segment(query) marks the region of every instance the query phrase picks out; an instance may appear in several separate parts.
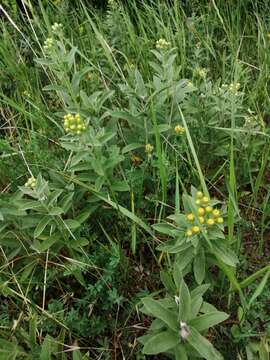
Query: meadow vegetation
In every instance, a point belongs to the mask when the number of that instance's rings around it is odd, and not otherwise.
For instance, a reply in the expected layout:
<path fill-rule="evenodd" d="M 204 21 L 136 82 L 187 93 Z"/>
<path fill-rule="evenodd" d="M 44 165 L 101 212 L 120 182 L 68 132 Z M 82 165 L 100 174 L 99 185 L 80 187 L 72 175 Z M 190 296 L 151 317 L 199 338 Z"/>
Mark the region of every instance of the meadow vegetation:
<path fill-rule="evenodd" d="M 1 20 L 0 57 L 0 353 L 0 360 L 31 359 L 51 360 L 86 359 L 270 360 L 269 264 L 270 180 L 269 162 L 270 148 L 269 138 L 270 10 L 268 1 L 248 1 L 109 0 L 102 8 L 96 1 L 43 0 L 22 2 L 20 8 L 15 0 L 3 0 L 0 6 Z"/>

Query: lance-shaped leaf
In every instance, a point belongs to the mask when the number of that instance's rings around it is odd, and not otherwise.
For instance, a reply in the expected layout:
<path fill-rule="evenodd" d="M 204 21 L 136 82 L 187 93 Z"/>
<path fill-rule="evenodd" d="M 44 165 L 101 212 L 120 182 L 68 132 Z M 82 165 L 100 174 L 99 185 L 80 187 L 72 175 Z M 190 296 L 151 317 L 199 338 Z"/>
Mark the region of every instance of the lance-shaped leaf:
<path fill-rule="evenodd" d="M 146 298 L 142 300 L 142 301 L 146 309 L 155 317 L 161 320 L 166 324 L 167 324 L 169 328 L 175 331 L 179 331 L 178 330 L 177 318 L 174 313 L 162 305 L 161 305 L 159 301 L 151 299 L 152 298 Z"/>

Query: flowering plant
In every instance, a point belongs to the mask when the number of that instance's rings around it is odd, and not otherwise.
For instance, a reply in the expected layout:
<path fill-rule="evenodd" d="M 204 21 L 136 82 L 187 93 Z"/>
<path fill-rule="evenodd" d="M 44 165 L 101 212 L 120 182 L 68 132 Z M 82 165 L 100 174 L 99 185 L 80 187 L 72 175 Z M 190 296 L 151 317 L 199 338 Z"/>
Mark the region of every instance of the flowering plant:
<path fill-rule="evenodd" d="M 226 264 L 233 267 L 237 264 L 238 260 L 236 256 L 228 246 L 225 238 L 224 229 L 226 214 L 226 207 L 217 200 L 211 199 L 192 186 L 191 195 L 183 194 L 183 200 L 184 212 L 175 214 L 168 216 L 168 222 L 164 222 L 153 225 L 154 229 L 173 238 L 158 246 L 158 250 L 170 254 L 175 254 L 175 260 L 184 273 L 190 272 L 193 266 L 193 271 L 195 279 L 198 284 L 202 283 L 205 277 L 208 264 L 213 257 Z"/>

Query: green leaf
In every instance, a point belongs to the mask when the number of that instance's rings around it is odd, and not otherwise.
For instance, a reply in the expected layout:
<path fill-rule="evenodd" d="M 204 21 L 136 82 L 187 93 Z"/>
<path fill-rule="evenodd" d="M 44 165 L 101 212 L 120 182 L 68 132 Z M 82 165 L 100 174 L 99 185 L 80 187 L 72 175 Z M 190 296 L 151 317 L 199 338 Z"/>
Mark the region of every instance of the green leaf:
<path fill-rule="evenodd" d="M 222 231 L 219 229 L 215 227 L 215 228 L 210 229 L 210 231 L 208 233 L 209 238 L 214 240 L 219 239 L 225 239 L 225 235 L 224 235 L 223 231 Z"/>
<path fill-rule="evenodd" d="M 142 344 L 143 346 L 150 338 L 151 340 L 152 334 L 146 334 L 148 335 L 144 335 L 137 338 L 138 343 Z"/>
<path fill-rule="evenodd" d="M 184 280 L 185 279 L 182 279 L 179 288 L 179 318 L 181 321 L 185 321 L 189 320 L 191 312 L 191 299 L 189 290 Z"/>
<path fill-rule="evenodd" d="M 242 294 L 241 293 L 241 287 L 235 275 L 235 268 L 230 267 L 226 264 L 217 258 L 216 261 L 218 266 L 226 275 L 230 281 L 231 284 L 234 288 L 238 290 L 241 295 L 244 295 Z"/>
<path fill-rule="evenodd" d="M 205 253 L 203 248 L 202 247 L 196 256 L 195 256 L 193 264 L 193 267 L 195 279 L 198 284 L 201 284 L 203 281 L 205 277 Z"/>
<path fill-rule="evenodd" d="M 81 355 L 80 350 L 76 349 L 78 350 L 74 350 L 72 353 L 72 360 L 82 360 L 82 356 Z"/>
<path fill-rule="evenodd" d="M 193 249 L 188 248 L 188 249 L 182 252 L 176 256 L 174 267 L 174 275 L 177 268 L 178 273 L 182 272 L 190 263 L 191 265 L 194 257 Z"/>
<path fill-rule="evenodd" d="M 174 352 L 175 360 L 188 360 L 188 356 L 185 349 L 183 345 L 178 345 L 174 350 Z"/>
<path fill-rule="evenodd" d="M 166 223 L 162 223 L 158 224 L 155 224 L 151 226 L 157 231 L 163 234 L 169 235 L 171 236 L 173 235 L 172 232 L 175 228 L 170 224 Z"/>
<path fill-rule="evenodd" d="M 198 286 L 194 289 L 191 291 L 191 298 L 193 298 L 197 296 L 198 295 L 203 296 L 205 292 L 209 289 L 210 285 L 211 284 L 204 284 L 199 286 Z"/>
<path fill-rule="evenodd" d="M 91 70 L 91 67 L 87 66 L 81 70 L 77 72 L 75 72 L 72 78 L 71 86 L 74 94 L 78 93 L 79 89 L 80 82 L 83 76 Z"/>
<path fill-rule="evenodd" d="M 171 253 L 180 253 L 185 251 L 186 250 L 188 251 L 186 252 L 192 253 L 192 251 L 190 243 L 186 243 L 184 237 L 183 239 L 177 240 L 173 239 L 168 241 L 163 244 L 162 244 L 157 247 L 157 250 L 166 252 Z M 182 253 L 181 256 L 183 255 Z"/>
<path fill-rule="evenodd" d="M 269 360 L 269 345 L 268 341 L 263 338 L 262 338 L 260 342 L 259 351 L 259 356 L 260 360 Z"/>
<path fill-rule="evenodd" d="M 254 273 L 248 277 L 240 283 L 241 288 L 243 288 L 250 285 L 251 284 L 256 281 L 258 277 L 259 277 L 265 272 L 269 270 L 270 270 L 270 265 L 267 265 L 265 266 Z"/>
<path fill-rule="evenodd" d="M 132 125 L 139 128 L 143 129 L 143 122 L 141 119 L 141 118 L 135 116 L 126 111 L 125 111 L 119 110 L 121 111 L 110 111 L 108 112 L 110 116 L 111 116 L 118 119 L 123 119 L 127 121 L 130 126 Z"/>
<path fill-rule="evenodd" d="M 158 125 L 157 126 L 157 131 L 160 133 L 165 132 L 169 130 L 171 130 L 171 126 L 167 124 L 160 124 Z M 155 130 L 151 130 L 150 132 L 149 130 L 149 134 L 154 134 L 155 132 Z"/>
<path fill-rule="evenodd" d="M 185 227 L 187 222 L 186 217 L 184 214 L 174 214 L 167 217 L 167 219 L 173 220 L 176 224 L 177 226 L 181 227 Z"/>
<path fill-rule="evenodd" d="M 31 246 L 31 248 L 39 252 L 43 252 L 47 250 L 56 242 L 60 240 L 57 236 L 51 236 L 47 238 L 49 239 L 44 240 L 41 242 L 36 239 L 34 241 Z"/>
<path fill-rule="evenodd" d="M 146 298 L 142 300 L 142 301 L 145 307 L 154 317 L 158 318 L 168 325 L 172 330 L 177 331 L 178 327 L 177 318 L 173 312 L 167 309 L 156 300 L 154 300 L 150 298 Z"/>
<path fill-rule="evenodd" d="M 217 324 L 226 320 L 229 316 L 229 315 L 223 312 L 218 311 L 214 311 L 197 317 L 194 319 L 190 320 L 189 324 L 194 327 L 200 332 L 201 332 Z"/>
<path fill-rule="evenodd" d="M 141 74 L 138 69 L 135 69 L 135 73 L 137 92 L 138 94 L 139 92 L 140 96 L 146 97 L 147 95 L 147 90 L 145 86 L 144 81 Z"/>
<path fill-rule="evenodd" d="M 40 207 L 40 203 L 38 201 L 34 200 L 29 200 L 21 199 L 14 202 L 18 207 L 20 210 L 24 210 L 35 209 L 35 208 Z"/>
<path fill-rule="evenodd" d="M 64 212 L 62 208 L 58 207 L 56 207 L 52 208 L 49 212 L 49 215 L 54 216 L 56 216 L 62 214 Z"/>
<path fill-rule="evenodd" d="M 7 341 L 3 339 L 0 339 L 0 360 L 12 360 L 16 359 L 17 355 L 26 355 L 26 354 L 21 352 L 22 350 L 18 346 L 15 339 L 11 342 Z"/>
<path fill-rule="evenodd" d="M 122 154 L 124 154 L 128 152 L 132 151 L 139 148 L 141 148 L 145 145 L 138 143 L 134 143 L 130 144 L 126 146 L 122 149 Z"/>
<path fill-rule="evenodd" d="M 164 286 L 169 293 L 174 294 L 176 289 L 175 290 L 175 285 L 173 281 L 172 277 L 168 271 L 162 270 L 160 273 L 160 278 Z"/>
<path fill-rule="evenodd" d="M 34 313 L 30 319 L 29 322 L 29 340 L 31 344 L 31 346 L 35 345 L 37 343 L 37 339 L 36 335 L 38 330 L 37 329 L 37 314 Z"/>
<path fill-rule="evenodd" d="M 203 303 L 203 299 L 201 295 L 197 295 L 197 296 L 192 298 L 191 303 L 191 314 L 190 319 L 192 319 L 196 317 L 201 309 Z"/>
<path fill-rule="evenodd" d="M 213 244 L 212 252 L 213 250 L 213 252 L 217 257 L 218 258 L 226 264 L 230 266 L 235 267 L 238 262 L 238 259 L 234 252 L 229 248 L 220 243 L 217 245 L 218 244 Z"/>
<path fill-rule="evenodd" d="M 51 360 L 52 358 L 52 354 L 53 350 L 55 347 L 55 341 L 51 336 L 47 335 L 46 336 L 44 340 L 41 348 L 40 359 L 41 360 Z"/>
<path fill-rule="evenodd" d="M 36 265 L 36 261 L 34 261 L 31 263 L 29 262 L 22 273 L 20 277 L 20 282 L 21 284 L 25 282 L 28 278 L 29 276 L 32 272 L 34 268 L 37 264 Z"/>
<path fill-rule="evenodd" d="M 209 313 L 218 311 L 215 306 L 209 303 L 204 301 L 201 307 L 200 312 L 203 313 Z"/>
<path fill-rule="evenodd" d="M 73 219 L 68 219 L 64 221 L 65 225 L 71 230 L 74 230 L 80 227 L 80 223 L 77 221 Z"/>
<path fill-rule="evenodd" d="M 165 326 L 166 326 L 162 320 L 158 319 L 154 319 L 152 322 L 150 328 L 149 326 L 149 331 L 155 331 L 155 332 L 159 331 L 163 329 L 163 331 Z"/>
<path fill-rule="evenodd" d="M 130 188 L 127 182 L 125 181 L 117 181 L 113 183 L 112 183 L 111 187 L 113 191 L 120 192 L 124 191 L 122 192 L 129 191 L 130 189 Z"/>
<path fill-rule="evenodd" d="M 54 91 L 58 92 L 59 91 L 64 91 L 65 93 L 66 89 L 64 86 L 60 85 L 55 85 L 51 84 L 53 85 L 48 85 L 44 86 L 42 90 L 45 91 Z"/>
<path fill-rule="evenodd" d="M 222 360 L 223 358 L 221 354 L 214 348 L 212 344 L 197 331 L 194 327 L 190 327 L 191 332 L 190 332 L 189 336 L 187 336 L 186 340 L 203 358 L 209 360 Z"/>
<path fill-rule="evenodd" d="M 50 216 L 46 216 L 42 218 L 38 224 L 34 232 L 34 236 L 35 238 L 42 234 L 42 233 L 45 229 L 47 225 L 51 222 L 51 218 Z"/>
<path fill-rule="evenodd" d="M 179 343 L 180 339 L 178 334 L 173 332 L 168 331 L 164 331 L 162 332 L 154 335 L 149 339 L 147 341 L 144 346 L 143 351 L 144 354 L 151 355 L 157 354 L 168 351 L 168 350 L 173 348 Z"/>
<path fill-rule="evenodd" d="M 260 283 L 257 287 L 252 296 L 248 304 L 249 309 L 253 303 L 257 298 L 263 291 L 268 280 L 270 273 L 270 268 L 264 276 Z"/>

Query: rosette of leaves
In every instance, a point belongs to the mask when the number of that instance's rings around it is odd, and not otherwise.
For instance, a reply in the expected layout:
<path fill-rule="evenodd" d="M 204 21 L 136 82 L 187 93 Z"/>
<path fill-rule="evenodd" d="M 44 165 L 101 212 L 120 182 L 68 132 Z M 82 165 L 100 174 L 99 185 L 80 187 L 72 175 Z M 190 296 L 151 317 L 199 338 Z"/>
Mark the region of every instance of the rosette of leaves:
<path fill-rule="evenodd" d="M 170 221 L 153 225 L 154 229 L 172 238 L 166 242 L 158 246 L 158 250 L 175 255 L 175 261 L 185 275 L 193 270 L 194 276 L 197 283 L 201 284 L 205 278 L 206 270 L 209 264 L 218 262 L 234 268 L 238 262 L 237 257 L 228 245 L 224 232 L 224 224 L 215 223 L 211 227 L 199 222 L 198 208 L 201 206 L 196 204 L 196 200 L 197 188 L 191 187 L 191 195 L 184 193 L 182 197 L 184 212 L 171 215 L 166 218 Z M 186 215 L 191 213 L 194 214 L 194 220 L 192 224 L 200 228 L 199 232 L 190 236 L 186 234 L 191 224 Z M 209 199 L 207 206 L 213 207 L 221 203 L 217 200 Z M 226 208 L 222 206 L 220 212 L 222 216 L 226 216 Z"/>
<path fill-rule="evenodd" d="M 166 284 L 167 289 L 170 293 L 164 298 L 156 300 L 151 297 L 144 298 L 142 301 L 143 305 L 141 311 L 145 314 L 154 318 L 147 334 L 139 338 L 139 342 L 143 344 L 143 353 L 147 355 L 152 355 L 164 353 L 176 360 L 185 360 L 199 358 L 210 360 L 222 360 L 222 356 L 207 339 L 204 335 L 207 335 L 208 329 L 228 318 L 227 314 L 218 310 L 212 305 L 203 301 L 203 296 L 209 287 L 209 284 L 200 285 L 190 291 L 181 274 L 177 266 L 175 266 L 173 274 L 173 279 L 167 274 L 162 274 L 163 280 Z M 172 295 L 173 293 L 178 295 Z"/>

